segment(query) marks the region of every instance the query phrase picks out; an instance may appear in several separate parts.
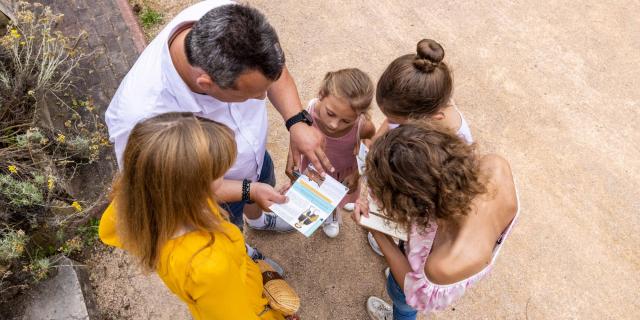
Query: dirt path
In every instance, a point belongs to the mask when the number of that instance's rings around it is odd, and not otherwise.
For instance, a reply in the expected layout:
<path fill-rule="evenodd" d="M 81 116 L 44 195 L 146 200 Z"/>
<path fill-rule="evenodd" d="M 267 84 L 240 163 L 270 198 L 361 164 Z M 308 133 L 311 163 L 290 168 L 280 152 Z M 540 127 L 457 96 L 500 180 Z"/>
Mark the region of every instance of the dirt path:
<path fill-rule="evenodd" d="M 416 41 L 427 36 L 443 43 L 455 77 L 455 99 L 471 125 L 474 134 L 482 149 L 502 154 L 509 159 L 517 177 L 522 207 L 521 220 L 503 249 L 491 276 L 438 318 L 480 319 L 637 318 L 640 308 L 640 232 L 640 148 L 640 135 L 634 125 L 640 122 L 640 71 L 639 2 L 625 0 L 609 6 L 596 1 L 539 4 L 508 1 L 451 1 L 444 3 L 409 1 L 250 1 L 264 11 L 278 31 L 303 100 L 311 99 L 325 71 L 346 67 L 360 67 L 376 79 L 394 57 L 414 51 Z M 303 297 L 302 319 L 367 319 L 364 302 L 368 295 L 385 295 L 382 274 L 384 263 L 367 247 L 365 235 L 346 218 L 339 238 L 330 241 L 320 232 L 308 240 L 299 235 L 246 234 L 249 241 L 284 265 L 289 280 Z M 139 277 L 121 254 L 106 254 L 94 262 L 104 264 L 97 290 L 106 307 L 118 309 L 126 302 L 131 306 L 121 312 L 121 317 L 164 319 L 185 318 L 184 308 L 169 295 L 156 278 Z M 279 173 L 283 170 L 288 136 L 278 115 L 271 111 L 272 130 L 268 142 Z M 189 1 L 167 7 L 171 15 Z M 376 109 L 374 119 L 379 122 L 382 116 Z"/>

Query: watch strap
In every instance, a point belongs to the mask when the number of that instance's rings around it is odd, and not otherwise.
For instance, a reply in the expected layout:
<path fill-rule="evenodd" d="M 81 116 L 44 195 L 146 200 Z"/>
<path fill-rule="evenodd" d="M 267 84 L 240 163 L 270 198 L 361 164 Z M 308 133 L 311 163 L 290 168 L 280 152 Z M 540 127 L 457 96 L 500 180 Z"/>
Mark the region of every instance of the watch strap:
<path fill-rule="evenodd" d="M 242 201 L 243 201 L 249 204 L 253 203 L 250 199 L 250 187 L 251 181 L 247 179 L 244 179 L 242 182 Z"/>
<path fill-rule="evenodd" d="M 289 131 L 291 127 L 299 122 L 303 122 L 310 126 L 312 125 L 313 121 L 310 114 L 305 110 L 304 110 L 288 119 L 285 123 L 285 125 L 288 131 Z"/>

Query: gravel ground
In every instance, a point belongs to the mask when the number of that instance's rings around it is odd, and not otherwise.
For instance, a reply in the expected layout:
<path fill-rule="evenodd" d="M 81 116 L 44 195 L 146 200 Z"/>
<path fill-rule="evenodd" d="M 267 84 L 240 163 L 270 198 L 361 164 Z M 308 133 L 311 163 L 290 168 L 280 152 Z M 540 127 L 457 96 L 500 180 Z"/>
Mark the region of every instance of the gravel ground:
<path fill-rule="evenodd" d="M 569 318 L 592 319 L 630 319 L 639 317 L 640 257 L 640 217 L 640 135 L 633 124 L 640 122 L 640 71 L 639 2 L 623 0 L 607 4 L 597 1 L 536 2 L 512 1 L 455 1 L 441 2 L 397 1 L 250 1 L 264 12 L 279 32 L 289 63 L 304 102 L 313 97 L 324 72 L 345 67 L 360 67 L 376 79 L 394 57 L 413 52 L 416 42 L 425 37 L 436 39 L 444 45 L 455 79 L 455 99 L 468 121 L 481 150 L 500 153 L 510 160 L 519 187 L 522 211 L 520 222 L 505 245 L 491 275 L 453 307 L 434 318 L 485 319 L 552 319 Z M 277 235 L 247 232 L 247 239 L 286 267 L 288 279 L 302 297 L 302 319 L 367 319 L 364 303 L 368 295 L 385 295 L 382 272 L 385 263 L 368 248 L 365 235 L 347 218 L 337 239 L 327 239 L 321 231 L 308 240 L 299 234 Z M 186 309 L 166 290 L 156 276 L 141 276 L 122 253 L 105 250 L 92 258 L 93 274 L 101 308 L 114 318 L 151 319 L 188 319 Z M 269 146 L 282 182 L 288 136 L 279 115 L 271 109 Z M 147 1 L 170 17 L 192 1 Z M 378 124 L 382 118 L 376 106 L 372 117 Z"/>

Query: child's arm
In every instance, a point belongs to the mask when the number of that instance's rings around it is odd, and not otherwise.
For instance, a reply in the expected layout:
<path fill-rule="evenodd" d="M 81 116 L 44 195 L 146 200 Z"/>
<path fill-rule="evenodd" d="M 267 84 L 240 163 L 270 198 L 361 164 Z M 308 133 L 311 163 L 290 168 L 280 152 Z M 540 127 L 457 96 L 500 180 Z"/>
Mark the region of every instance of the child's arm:
<path fill-rule="evenodd" d="M 370 139 L 374 136 L 376 132 L 376 128 L 372 121 L 368 119 L 365 119 L 361 125 L 360 132 L 360 139 Z"/>
<path fill-rule="evenodd" d="M 285 173 L 287 176 L 291 181 L 292 182 L 296 180 L 296 178 L 293 173 L 294 169 L 294 165 L 292 152 L 290 148 L 289 150 L 287 159 L 287 163 L 285 169 Z"/>
<path fill-rule="evenodd" d="M 383 254 L 390 268 L 391 273 L 398 284 L 404 291 L 404 283 L 406 274 L 411 272 L 411 267 L 405 255 L 401 251 L 392 239 L 391 237 L 377 231 L 371 230 L 371 231 Z"/>
<path fill-rule="evenodd" d="M 346 186 L 349 190 L 349 195 L 357 190 L 359 184 L 359 180 L 360 176 L 357 170 L 345 178 L 344 179 L 343 181 Z"/>
<path fill-rule="evenodd" d="M 368 229 L 372 233 L 390 267 L 391 272 L 394 278 L 401 288 L 404 289 L 404 281 L 407 273 L 411 272 L 411 267 L 405 255 L 400 250 L 391 237 L 384 234 L 378 231 Z M 356 201 L 356 205 L 351 216 L 357 225 L 366 229 L 366 228 L 360 225 L 360 217 L 363 216 L 367 217 L 369 215 L 368 210 L 369 210 L 368 203 L 361 198 Z"/>
<path fill-rule="evenodd" d="M 385 119 L 378 129 L 377 131 L 374 135 L 372 139 L 372 142 L 376 140 L 376 139 L 384 134 L 388 131 L 389 131 L 389 123 L 387 118 L 385 118 Z"/>

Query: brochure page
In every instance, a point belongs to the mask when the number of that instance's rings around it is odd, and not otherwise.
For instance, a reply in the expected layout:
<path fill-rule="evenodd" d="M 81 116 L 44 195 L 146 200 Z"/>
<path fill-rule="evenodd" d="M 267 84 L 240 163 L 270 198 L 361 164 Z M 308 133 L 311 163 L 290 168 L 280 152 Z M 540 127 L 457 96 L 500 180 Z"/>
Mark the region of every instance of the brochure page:
<path fill-rule="evenodd" d="M 272 211 L 285 221 L 307 237 L 314 233 L 329 216 L 347 193 L 348 188 L 328 175 L 326 175 L 323 181 L 311 167 L 300 176 L 286 193 L 288 200 L 285 204 L 275 204 L 270 207 Z"/>

